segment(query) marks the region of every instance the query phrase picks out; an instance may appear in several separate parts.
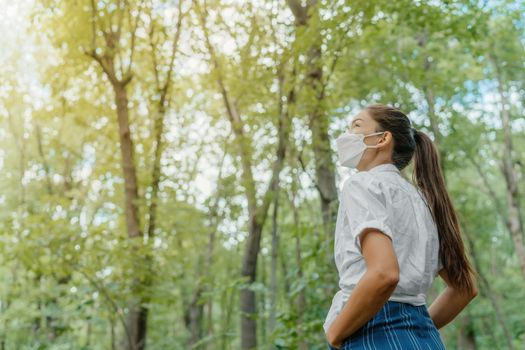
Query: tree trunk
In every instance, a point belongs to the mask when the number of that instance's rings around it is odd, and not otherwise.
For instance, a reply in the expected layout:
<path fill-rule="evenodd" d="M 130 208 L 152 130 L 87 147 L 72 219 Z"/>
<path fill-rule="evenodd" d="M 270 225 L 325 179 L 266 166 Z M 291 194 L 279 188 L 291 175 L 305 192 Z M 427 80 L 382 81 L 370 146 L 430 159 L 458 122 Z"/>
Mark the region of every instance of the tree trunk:
<path fill-rule="evenodd" d="M 294 229 L 295 249 L 295 257 L 297 269 L 297 276 L 299 280 L 302 280 L 304 277 L 302 266 L 303 266 L 302 258 L 301 241 L 299 236 L 300 224 L 299 214 L 297 208 L 295 204 L 295 192 L 291 197 L 291 204 L 293 215 L 294 224 L 295 230 Z M 305 290 L 304 288 L 299 291 L 296 301 L 296 310 L 298 317 L 296 325 L 297 331 L 298 349 L 303 350 L 307 350 L 309 347 L 305 337 L 303 333 L 303 317 L 305 313 L 306 305 L 306 299 Z"/>
<path fill-rule="evenodd" d="M 269 329 L 270 334 L 274 331 L 276 322 L 277 298 L 277 268 L 279 249 L 279 239 L 277 225 L 278 208 L 279 200 L 278 195 L 276 195 L 273 205 L 272 222 L 271 257 L 270 286 L 270 306 Z M 273 345 L 269 343 L 269 348 L 272 349 Z"/>
<path fill-rule="evenodd" d="M 130 4 L 125 2 L 118 4 L 117 10 L 120 20 L 113 24 L 110 17 L 109 21 L 99 19 L 99 3 L 91 0 L 92 47 L 86 54 L 91 57 L 99 64 L 112 86 L 115 100 L 118 125 L 121 160 L 124 181 L 126 230 L 129 239 L 136 239 L 144 237 L 140 225 L 138 205 L 139 200 L 137 176 L 134 160 L 134 147 L 130 130 L 127 88 L 133 77 L 132 70 L 135 36 L 142 6 L 138 6 L 135 20 L 131 14 Z M 136 296 L 143 286 L 140 278 L 135 277 L 131 284 L 132 297 L 126 318 L 125 335 L 122 345 L 125 350 L 145 350 L 148 309 L 141 297 Z M 123 59 L 121 36 L 123 32 L 123 20 L 125 13 L 128 17 L 130 40 L 125 43 L 129 49 L 129 56 Z M 132 251 L 134 262 L 141 265 L 148 261 Z M 103 48 L 97 45 L 99 36 L 101 32 L 104 43 Z M 127 62 L 127 67 L 121 62 Z"/>
<path fill-rule="evenodd" d="M 476 269 L 480 278 L 480 290 L 482 294 L 488 297 L 494 309 L 495 314 L 496 318 L 502 329 L 509 349 L 513 350 L 512 338 L 506 325 L 505 320 L 498 301 L 497 296 L 492 290 L 492 288 L 489 282 L 483 273 L 476 253 L 474 243 L 470 237 L 468 230 L 463 230 L 466 238 L 467 244 L 469 245 L 470 255 L 471 255 Z"/>
<path fill-rule="evenodd" d="M 467 350 L 476 350 L 477 348 L 473 326 L 470 315 L 466 314 L 463 318 L 463 323 L 460 329 L 459 336 L 459 348 Z"/>
<path fill-rule="evenodd" d="M 41 159 L 43 165 L 46 181 L 46 186 L 47 194 L 51 196 L 55 195 L 55 190 L 52 184 L 50 166 L 45 153 L 42 137 L 42 133 L 39 123 L 35 122 L 37 145 L 38 153 Z M 50 341 L 54 341 L 61 333 L 61 329 L 58 317 L 47 315 L 44 320 L 46 331 L 48 331 L 47 336 Z M 71 280 L 71 275 L 68 273 L 67 275 L 57 280 L 58 285 L 61 286 L 66 285 Z M 47 308 L 50 305 L 55 305 L 58 309 L 58 301 L 61 296 L 57 298 L 54 296 L 44 302 Z M 39 276 L 39 282 L 41 282 L 43 276 Z M 63 116 L 65 118 L 65 112 Z M 67 179 L 66 175 L 64 178 Z"/>
<path fill-rule="evenodd" d="M 208 247 L 206 257 L 206 264 L 211 267 L 214 263 L 214 258 L 215 244 L 219 221 L 219 202 L 221 195 L 222 188 L 218 186 L 215 195 L 215 200 L 213 205 L 210 209 L 210 222 L 212 222 L 211 229 L 209 236 Z M 213 312 L 213 298 L 209 298 L 207 305 L 207 336 L 212 337 L 214 333 Z M 224 164 L 227 154 L 227 142 L 225 142 L 223 155 L 220 163 L 218 176 L 216 183 L 220 185 L 222 183 L 223 169 Z M 212 270 L 208 268 L 207 273 L 207 284 L 205 292 L 210 292 L 209 288 L 214 286 L 214 274 Z"/>
<path fill-rule="evenodd" d="M 119 130 L 119 137 L 121 156 L 121 164 L 123 171 L 125 190 L 125 205 L 126 223 L 128 235 L 131 238 L 142 236 L 139 225 L 138 210 L 138 191 L 136 170 L 134 162 L 134 151 L 129 124 L 129 115 L 127 91 L 124 85 L 117 82 L 114 86 L 115 100 L 117 108 L 117 115 Z"/>
<path fill-rule="evenodd" d="M 132 239 L 143 236 L 140 227 L 138 213 L 138 190 L 136 170 L 134 162 L 134 151 L 129 124 L 129 115 L 127 91 L 125 83 L 117 82 L 113 84 L 117 109 L 117 115 L 119 130 L 119 137 L 121 156 L 121 164 L 123 171 L 125 191 L 125 206 L 126 222 L 128 237 Z M 126 323 L 128 328 L 131 339 L 125 338 L 124 347 L 127 350 L 141 350 L 145 349 L 145 344 L 147 324 L 147 315 L 148 311 L 146 307 L 141 305 L 141 301 L 137 300 L 130 305 Z"/>
<path fill-rule="evenodd" d="M 188 346 L 190 347 L 198 342 L 202 338 L 203 332 L 203 322 L 204 304 L 200 302 L 200 300 L 203 291 L 202 288 L 198 288 L 194 293 L 190 303 L 188 304 L 186 309 L 184 318 L 186 327 L 190 332 L 190 338 L 188 342 Z"/>
<path fill-rule="evenodd" d="M 515 163 L 513 159 L 513 151 L 511 116 L 507 107 L 510 103 L 507 98 L 501 71 L 496 56 L 491 52 L 489 56 L 494 67 L 496 76 L 498 83 L 498 91 L 500 99 L 500 116 L 502 121 L 502 125 L 504 140 L 503 156 L 501 168 L 506 184 L 506 197 L 508 216 L 507 214 L 506 224 L 511 236 L 517 256 L 523 278 L 525 278 L 525 246 L 523 241 L 524 231 L 523 220 L 521 214 L 521 210 L 519 190 L 516 171 L 514 167 Z"/>
<path fill-rule="evenodd" d="M 241 276 L 247 278 L 246 282 L 246 286 L 242 287 L 240 294 L 241 324 L 241 349 L 252 349 L 257 346 L 256 313 L 256 307 L 255 292 L 249 287 L 256 281 L 256 269 L 258 253 L 259 252 L 262 226 L 252 224 L 249 234 L 248 241 L 246 245 L 242 265 Z"/>
<path fill-rule="evenodd" d="M 286 253 L 282 250 L 281 249 L 278 253 L 280 258 L 282 271 L 283 283 L 284 294 L 287 295 L 289 294 L 291 289 L 290 284 L 288 273 L 288 268 L 287 261 L 288 257 Z"/>
<path fill-rule="evenodd" d="M 305 80 L 305 84 L 311 94 L 315 97 L 316 101 L 309 108 L 308 116 L 309 122 L 309 128 L 312 133 L 312 147 L 314 154 L 315 168 L 317 189 L 320 197 L 322 218 L 325 238 L 328 247 L 332 241 L 334 224 L 336 220 L 338 199 L 335 178 L 335 166 L 332 160 L 332 153 L 328 131 L 330 119 L 326 116 L 322 107 L 322 102 L 324 99 L 324 90 L 323 74 L 321 56 L 321 40 L 314 40 L 307 53 L 307 61 L 308 69 Z M 317 15 L 317 0 L 309 0 L 305 7 L 301 4 L 299 0 L 286 0 L 295 18 L 296 32 L 300 32 L 305 27 L 309 25 L 309 19 L 311 15 Z M 328 262 L 333 262 L 333 257 L 331 251 L 326 249 L 326 258 Z"/>
<path fill-rule="evenodd" d="M 432 68 L 431 61 L 425 53 L 423 59 L 423 71 L 426 81 L 422 84 L 422 88 L 427 105 L 429 122 L 436 145 L 441 145 L 443 137 L 439 128 L 439 119 L 435 111 L 435 101 L 434 92 L 432 88 L 433 82 L 427 77 Z M 420 35 L 417 41 L 419 47 L 425 50 L 428 40 L 428 31 L 426 28 Z M 445 169 L 444 159 L 445 161 L 445 155 L 440 147 L 437 148 L 440 156 L 440 165 L 442 169 Z M 442 172 L 444 177 L 446 183 L 446 173 Z"/>
<path fill-rule="evenodd" d="M 216 75 L 216 79 L 224 104 L 227 115 L 234 134 L 242 166 L 242 183 L 244 187 L 247 201 L 249 218 L 248 227 L 248 235 L 243 256 L 241 268 L 241 276 L 244 282 L 240 292 L 241 330 L 241 349 L 252 349 L 257 347 L 256 301 L 255 293 L 250 287 L 256 280 L 256 273 L 257 261 L 259 253 L 262 230 L 267 218 L 269 207 L 275 197 L 279 183 L 279 176 L 283 166 L 286 149 L 288 145 L 289 133 L 292 117 L 287 114 L 288 110 L 280 115 L 277 128 L 278 132 L 278 143 L 276 151 L 277 158 L 273 164 L 272 175 L 267 188 L 264 192 L 261 205 L 257 204 L 255 181 L 253 176 L 251 152 L 252 144 L 243 129 L 243 123 L 238 105 L 227 89 L 222 73 L 222 68 L 215 53 L 215 49 L 211 43 L 206 22 L 207 14 L 206 5 L 202 8 L 198 1 L 194 3 L 204 35 L 205 43 L 211 57 L 211 61 Z"/>
<path fill-rule="evenodd" d="M 258 342 L 263 344 L 267 344 L 267 318 L 265 317 L 266 311 L 266 292 L 261 292 L 258 301 L 258 308 L 259 308 L 257 313 L 259 322 L 258 327 L 260 330 L 260 336 Z M 267 263 L 266 262 L 265 255 L 261 255 L 260 260 L 258 264 L 258 268 L 259 270 L 258 275 L 259 283 L 264 286 L 268 285 L 267 284 L 266 271 L 266 267 Z"/>

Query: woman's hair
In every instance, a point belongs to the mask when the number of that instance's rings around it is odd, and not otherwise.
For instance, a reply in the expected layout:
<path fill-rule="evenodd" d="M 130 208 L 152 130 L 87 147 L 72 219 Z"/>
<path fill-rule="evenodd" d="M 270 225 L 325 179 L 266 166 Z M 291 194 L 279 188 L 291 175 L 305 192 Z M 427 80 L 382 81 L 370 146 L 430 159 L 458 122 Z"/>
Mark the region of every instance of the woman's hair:
<path fill-rule="evenodd" d="M 380 131 L 390 131 L 394 140 L 392 159 L 395 166 L 400 170 L 404 169 L 414 158 L 414 167 L 412 175 L 412 179 L 424 195 L 430 208 L 438 230 L 439 240 L 439 255 L 444 268 L 447 272 L 452 286 L 462 292 L 469 293 L 474 292 L 474 283 L 473 279 L 474 271 L 467 257 L 462 239 L 457 215 L 446 187 L 438 151 L 431 139 L 423 132 L 412 128 L 410 120 L 402 111 L 390 106 L 379 104 L 366 106 L 365 111 L 378 123 Z"/>

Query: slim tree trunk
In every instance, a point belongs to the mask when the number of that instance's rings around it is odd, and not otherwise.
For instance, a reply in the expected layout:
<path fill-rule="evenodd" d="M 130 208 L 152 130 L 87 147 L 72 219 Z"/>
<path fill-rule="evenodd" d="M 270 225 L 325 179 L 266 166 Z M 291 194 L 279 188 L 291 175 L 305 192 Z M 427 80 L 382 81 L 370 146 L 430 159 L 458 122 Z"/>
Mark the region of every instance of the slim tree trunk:
<path fill-rule="evenodd" d="M 466 240 L 469 247 L 471 257 L 472 257 L 474 264 L 480 278 L 480 290 L 482 294 L 488 297 L 491 303 L 495 313 L 496 318 L 503 331 L 507 345 L 510 350 L 513 350 L 512 338 L 506 325 L 505 321 L 497 296 L 493 290 L 489 282 L 482 271 L 476 252 L 474 244 L 467 229 L 462 231 L 465 233 Z"/>
<path fill-rule="evenodd" d="M 463 322 L 459 334 L 459 348 L 467 350 L 476 350 L 477 348 L 473 326 L 470 315 L 468 313 L 463 316 L 462 320 Z"/>
<path fill-rule="evenodd" d="M 257 313 L 259 322 L 258 329 L 260 329 L 260 336 L 258 341 L 263 344 L 267 344 L 267 318 L 265 317 L 266 313 L 266 292 L 261 292 L 258 301 L 258 311 Z M 266 264 L 267 266 L 265 255 L 261 255 L 258 265 L 259 270 L 258 275 L 259 283 L 264 286 L 267 285 L 266 268 Z"/>
<path fill-rule="evenodd" d="M 287 295 L 289 294 L 291 289 L 290 284 L 288 273 L 289 269 L 288 268 L 287 260 L 288 258 L 286 252 L 285 253 L 282 249 L 278 251 L 280 259 L 282 272 L 283 284 L 284 294 Z"/>
<path fill-rule="evenodd" d="M 110 346 L 111 350 L 116 350 L 116 345 L 115 328 L 115 321 L 113 317 L 110 317 Z"/>
<path fill-rule="evenodd" d="M 279 240 L 277 224 L 278 207 L 279 199 L 277 194 L 273 202 L 272 225 L 271 250 L 270 281 L 270 306 L 269 329 L 270 334 L 274 331 L 276 322 L 277 298 L 277 268 L 279 248 Z M 273 345 L 269 344 L 269 348 L 272 348 Z"/>
<path fill-rule="evenodd" d="M 215 194 L 215 201 L 210 210 L 210 220 L 212 221 L 211 230 L 209 236 L 208 247 L 206 257 L 206 266 L 212 267 L 214 263 L 214 254 L 216 237 L 219 221 L 219 202 L 221 195 L 222 188 L 218 187 Z M 214 333 L 213 310 L 213 298 L 209 298 L 207 305 L 207 336 L 211 337 Z M 223 167 L 227 154 L 227 142 L 225 142 L 223 156 L 220 163 L 218 176 L 216 183 L 220 185 L 222 183 Z M 207 269 L 207 287 L 205 288 L 205 292 L 210 292 L 210 287 L 214 286 L 214 275 L 212 269 Z"/>
<path fill-rule="evenodd" d="M 42 133 L 40 125 L 36 122 L 35 124 L 38 153 L 44 168 L 44 174 L 45 172 L 47 194 L 51 196 L 56 194 L 55 188 L 53 187 L 51 179 L 52 175 L 51 172 L 51 168 L 47 159 L 45 152 Z M 45 326 L 48 331 L 48 339 L 51 341 L 55 340 L 60 334 L 59 320 L 58 317 L 47 315 L 44 319 Z M 60 296 L 58 298 L 53 296 L 44 302 L 45 306 L 54 305 L 58 307 Z M 71 280 L 71 275 L 67 274 L 56 281 L 60 287 L 66 284 Z M 69 168 L 69 173 L 65 174 L 64 179 L 68 180 L 71 176 Z M 66 170 L 68 166 L 68 160 L 66 157 Z M 39 276 L 40 283 L 43 277 L 44 276 Z M 65 120 L 65 111 L 63 116 Z M 67 180 L 65 183 L 67 187 Z"/>
<path fill-rule="evenodd" d="M 512 121 L 509 109 L 510 103 L 507 97 L 502 75 L 497 58 L 492 52 L 488 55 L 495 69 L 496 78 L 498 82 L 498 92 L 500 99 L 500 115 L 504 140 L 501 168 L 505 181 L 506 187 L 506 201 L 508 214 L 506 221 L 506 225 L 510 233 L 518 259 L 523 278 L 525 278 L 525 246 L 523 241 L 524 231 L 524 227 L 521 212 L 520 196 L 515 167 L 515 162 L 513 158 L 514 150 L 512 138 Z"/>
<path fill-rule="evenodd" d="M 293 215 L 295 248 L 295 257 L 297 269 L 297 276 L 300 281 L 304 278 L 302 256 L 301 242 L 299 233 L 301 226 L 298 209 L 295 204 L 295 192 L 290 197 L 291 206 Z M 305 290 L 304 288 L 299 291 L 295 304 L 298 317 L 296 325 L 298 344 L 298 349 L 303 350 L 307 350 L 309 347 L 306 339 L 303 334 L 304 321 L 303 317 L 305 313 L 306 305 L 306 299 Z"/>
<path fill-rule="evenodd" d="M 279 236 L 278 225 L 279 193 L 279 189 L 278 187 L 273 202 L 272 225 L 271 254 L 271 274 L 270 297 L 270 302 L 271 306 L 270 311 L 270 316 L 269 327 L 270 333 L 274 331 L 276 321 L 277 299 L 278 290 L 277 285 L 277 267 L 279 255 Z M 279 99 L 278 103 L 279 109 L 279 114 L 281 115 L 286 112 L 289 117 L 290 112 L 285 110 L 285 106 L 283 100 L 285 93 L 283 89 L 285 77 L 280 67 L 278 75 L 278 85 Z M 288 106 L 295 105 L 296 99 L 295 90 L 291 89 L 286 97 L 286 99 Z M 290 78 L 295 81 L 296 71 L 294 67 Z"/>
<path fill-rule="evenodd" d="M 433 83 L 429 77 L 429 74 L 432 68 L 431 60 L 425 53 L 423 56 L 423 72 L 426 79 L 422 86 L 423 91 L 427 105 L 429 122 L 436 145 L 440 145 L 443 139 L 443 135 L 439 129 L 439 119 L 435 111 L 435 99 L 434 92 L 432 88 Z M 419 36 L 417 41 L 420 48 L 424 51 L 428 42 L 428 29 L 425 29 Z M 440 154 L 440 164 L 442 169 L 446 168 L 444 163 L 445 157 L 442 148 L 438 147 L 438 151 Z M 446 174 L 444 171 L 443 175 L 446 181 Z"/>
<path fill-rule="evenodd" d="M 186 327 L 190 332 L 190 338 L 188 341 L 188 346 L 190 347 L 198 342 L 202 338 L 203 332 L 203 322 L 204 304 L 200 301 L 202 294 L 203 290 L 200 285 L 194 292 L 190 302 L 186 306 L 184 318 Z"/>

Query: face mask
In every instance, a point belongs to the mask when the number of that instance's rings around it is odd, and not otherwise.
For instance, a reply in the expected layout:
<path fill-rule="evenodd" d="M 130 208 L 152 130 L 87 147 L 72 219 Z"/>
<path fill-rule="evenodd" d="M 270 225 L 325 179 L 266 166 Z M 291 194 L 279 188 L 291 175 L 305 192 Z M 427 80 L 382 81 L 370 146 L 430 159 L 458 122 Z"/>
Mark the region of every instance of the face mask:
<path fill-rule="evenodd" d="M 367 148 L 376 148 L 379 146 L 370 146 L 364 143 L 364 138 L 370 136 L 379 134 L 383 134 L 385 132 L 377 132 L 366 135 L 357 133 L 357 134 L 345 132 L 336 139 L 338 154 L 341 166 L 352 168 L 356 168 L 358 164 L 361 159 L 364 152 Z"/>

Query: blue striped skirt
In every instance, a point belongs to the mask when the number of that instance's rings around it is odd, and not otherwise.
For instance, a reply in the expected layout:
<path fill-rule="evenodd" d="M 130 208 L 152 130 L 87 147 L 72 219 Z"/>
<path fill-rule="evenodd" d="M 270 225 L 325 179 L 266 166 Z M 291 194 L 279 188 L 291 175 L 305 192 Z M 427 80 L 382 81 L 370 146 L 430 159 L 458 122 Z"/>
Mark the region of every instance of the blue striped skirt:
<path fill-rule="evenodd" d="M 438 331 L 429 315 L 426 305 L 416 306 L 406 303 L 399 302 L 388 300 L 376 314 L 375 316 L 345 340 L 339 349 L 346 350 L 444 350 L 445 348 Z M 332 347 L 327 343 L 329 350 L 334 350 L 337 348 Z"/>

